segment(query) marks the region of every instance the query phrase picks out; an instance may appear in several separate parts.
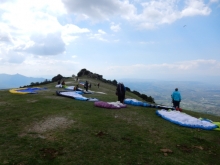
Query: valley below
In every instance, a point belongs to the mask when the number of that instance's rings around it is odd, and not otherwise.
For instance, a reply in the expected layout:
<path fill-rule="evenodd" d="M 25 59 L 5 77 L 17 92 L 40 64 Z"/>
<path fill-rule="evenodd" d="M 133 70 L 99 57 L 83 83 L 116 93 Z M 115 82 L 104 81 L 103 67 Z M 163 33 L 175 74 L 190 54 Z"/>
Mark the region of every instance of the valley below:
<path fill-rule="evenodd" d="M 220 116 L 220 86 L 218 85 L 208 84 L 200 82 L 195 82 L 163 81 L 139 81 L 129 80 L 123 80 L 125 85 L 131 89 L 131 91 L 135 90 L 139 92 L 148 96 L 152 96 L 157 104 L 166 105 L 166 106 L 170 106 L 172 105 L 171 100 L 171 95 L 175 88 L 178 88 L 181 94 L 182 98 L 182 100 L 180 104 L 181 108 L 193 111 L 211 114 L 215 115 Z"/>

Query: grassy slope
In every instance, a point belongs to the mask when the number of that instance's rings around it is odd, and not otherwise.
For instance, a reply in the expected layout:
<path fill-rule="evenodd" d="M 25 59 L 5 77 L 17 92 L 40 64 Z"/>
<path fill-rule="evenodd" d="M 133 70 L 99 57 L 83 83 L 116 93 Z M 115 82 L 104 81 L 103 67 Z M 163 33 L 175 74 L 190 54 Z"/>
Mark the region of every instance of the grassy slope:
<path fill-rule="evenodd" d="M 56 88 L 54 82 L 45 86 L 47 90 L 41 91 L 37 94 L 32 94 L 20 95 L 12 94 L 7 91 L 0 91 L 0 164 L 20 164 L 24 165 L 55 164 L 63 165 L 72 164 L 82 165 L 99 164 L 123 164 L 127 165 L 142 164 L 148 165 L 163 164 L 194 164 L 215 165 L 219 164 L 220 148 L 220 132 L 186 128 L 171 123 L 155 115 L 156 109 L 152 108 L 129 106 L 123 109 L 117 110 L 106 109 L 95 107 L 93 102 L 80 101 L 55 95 Z M 31 130 L 35 124 L 41 125 L 47 118 L 63 117 L 74 122 L 67 127 L 59 127 L 39 133 Z M 99 81 L 92 79 L 86 79 L 93 83 L 92 90 L 105 92 L 108 95 L 96 94 L 92 94 L 92 97 L 97 98 L 103 101 L 116 101 L 115 86 L 102 83 L 99 89 L 93 84 Z M 184 111 L 192 116 L 208 118 L 214 121 L 220 121 L 220 117 L 203 114 L 190 111 Z M 127 92 L 125 98 L 135 98 L 140 99 L 131 93 Z M 169 149 L 173 152 L 165 154 L 159 149 Z M 76 85 L 73 80 L 69 78 L 67 85 Z M 85 96 L 91 97 L 90 94 Z"/>

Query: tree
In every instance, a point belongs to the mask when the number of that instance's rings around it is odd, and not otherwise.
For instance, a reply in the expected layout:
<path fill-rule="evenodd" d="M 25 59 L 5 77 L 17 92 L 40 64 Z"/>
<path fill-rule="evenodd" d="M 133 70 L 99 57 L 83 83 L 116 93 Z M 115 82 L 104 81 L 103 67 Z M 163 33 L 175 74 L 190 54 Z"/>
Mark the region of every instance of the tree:
<path fill-rule="evenodd" d="M 132 93 L 133 93 L 140 97 L 141 95 L 139 92 L 134 90 Z"/>
<path fill-rule="evenodd" d="M 58 74 L 58 75 L 52 78 L 52 80 L 53 82 L 61 80 L 63 77 L 62 75 Z"/>
<path fill-rule="evenodd" d="M 128 90 L 130 92 L 131 91 L 130 88 L 126 87 L 125 87 L 127 92 Z"/>
<path fill-rule="evenodd" d="M 117 85 L 117 81 L 115 80 L 113 80 L 112 83 L 113 85 Z"/>

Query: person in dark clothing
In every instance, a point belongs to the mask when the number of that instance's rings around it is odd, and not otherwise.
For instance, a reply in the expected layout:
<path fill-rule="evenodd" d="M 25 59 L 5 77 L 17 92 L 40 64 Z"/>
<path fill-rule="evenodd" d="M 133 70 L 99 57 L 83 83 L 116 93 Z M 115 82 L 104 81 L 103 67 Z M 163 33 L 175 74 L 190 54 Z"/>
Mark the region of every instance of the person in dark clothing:
<path fill-rule="evenodd" d="M 74 91 L 78 91 L 78 84 L 74 87 Z"/>
<path fill-rule="evenodd" d="M 118 102 L 119 100 L 122 104 L 124 102 L 125 96 L 125 88 L 123 84 L 124 83 L 118 83 L 116 90 L 116 94 L 118 97 Z"/>
<path fill-rule="evenodd" d="M 65 81 L 63 79 L 62 84 L 63 85 L 65 85 Z"/>
<path fill-rule="evenodd" d="M 100 84 L 99 83 L 98 84 L 97 83 L 98 89 Z"/>
<path fill-rule="evenodd" d="M 87 92 L 88 90 L 88 81 L 86 81 L 84 85 L 84 87 L 86 90 Z"/>

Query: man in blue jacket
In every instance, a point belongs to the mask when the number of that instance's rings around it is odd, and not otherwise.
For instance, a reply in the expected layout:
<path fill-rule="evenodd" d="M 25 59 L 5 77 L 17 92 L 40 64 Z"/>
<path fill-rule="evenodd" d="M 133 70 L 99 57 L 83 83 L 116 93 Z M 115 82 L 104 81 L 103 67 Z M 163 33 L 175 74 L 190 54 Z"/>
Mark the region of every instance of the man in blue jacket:
<path fill-rule="evenodd" d="M 179 93 L 178 88 L 176 88 L 174 92 L 173 92 L 171 96 L 173 103 L 174 108 L 180 108 L 181 96 L 180 91 Z"/>

